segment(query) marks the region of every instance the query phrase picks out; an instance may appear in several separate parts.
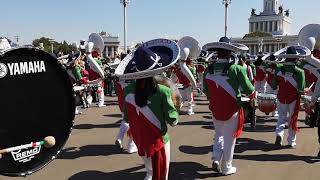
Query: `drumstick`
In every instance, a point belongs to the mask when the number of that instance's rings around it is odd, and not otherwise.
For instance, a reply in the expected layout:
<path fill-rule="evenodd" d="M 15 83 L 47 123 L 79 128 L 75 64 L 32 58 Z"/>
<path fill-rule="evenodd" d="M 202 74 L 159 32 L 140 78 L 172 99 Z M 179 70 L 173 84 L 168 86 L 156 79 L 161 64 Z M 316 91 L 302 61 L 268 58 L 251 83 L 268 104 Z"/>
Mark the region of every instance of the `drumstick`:
<path fill-rule="evenodd" d="M 310 85 L 309 89 L 310 89 L 314 86 L 315 82 L 314 82 Z"/>
<path fill-rule="evenodd" d="M 48 136 L 46 137 L 45 137 L 43 141 L 37 142 L 32 142 L 28 144 L 18 146 L 4 149 L 0 149 L 0 159 L 2 158 L 2 154 L 9 153 L 11 152 L 20 150 L 25 149 L 37 147 L 44 145 L 46 148 L 50 148 L 54 146 L 56 141 L 55 142 L 55 138 L 52 136 Z"/>

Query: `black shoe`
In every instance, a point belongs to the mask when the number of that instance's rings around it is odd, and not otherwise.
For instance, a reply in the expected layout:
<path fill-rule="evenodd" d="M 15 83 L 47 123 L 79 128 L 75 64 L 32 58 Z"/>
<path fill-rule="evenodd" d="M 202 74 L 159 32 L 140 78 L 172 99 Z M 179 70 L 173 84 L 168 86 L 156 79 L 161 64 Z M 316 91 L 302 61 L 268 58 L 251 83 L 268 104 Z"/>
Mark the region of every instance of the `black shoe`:
<path fill-rule="evenodd" d="M 215 173 L 216 172 L 220 173 L 219 162 L 217 161 L 213 161 L 212 164 L 212 169 Z"/>
<path fill-rule="evenodd" d="M 282 143 L 282 137 L 281 136 L 277 136 L 276 138 L 275 145 L 281 147 Z"/>
<path fill-rule="evenodd" d="M 317 156 L 319 160 L 320 158 L 320 149 L 318 154 Z"/>
<path fill-rule="evenodd" d="M 120 150 L 123 150 L 122 142 L 120 140 L 116 140 L 115 143 L 116 147 Z"/>

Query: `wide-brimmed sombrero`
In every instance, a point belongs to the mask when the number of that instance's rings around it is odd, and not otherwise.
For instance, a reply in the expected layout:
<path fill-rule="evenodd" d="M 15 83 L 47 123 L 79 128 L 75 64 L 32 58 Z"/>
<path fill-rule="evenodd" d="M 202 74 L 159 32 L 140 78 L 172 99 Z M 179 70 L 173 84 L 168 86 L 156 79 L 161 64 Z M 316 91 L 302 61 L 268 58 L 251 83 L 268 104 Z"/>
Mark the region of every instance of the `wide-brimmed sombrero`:
<path fill-rule="evenodd" d="M 289 46 L 282 49 L 281 49 L 274 54 L 281 62 L 285 60 L 284 59 L 288 58 L 293 59 L 297 59 L 304 58 L 310 55 L 311 55 L 311 51 L 306 47 L 302 46 Z"/>
<path fill-rule="evenodd" d="M 225 50 L 229 51 L 234 52 L 246 51 L 250 49 L 249 48 L 243 44 L 235 43 L 231 43 L 229 38 L 225 37 L 221 37 L 223 38 L 220 38 L 219 42 L 217 42 L 209 43 L 203 46 L 202 50 L 212 52 L 212 51 Z"/>
<path fill-rule="evenodd" d="M 265 55 L 262 57 L 262 60 L 268 63 L 277 63 L 278 61 L 277 62 L 278 58 L 272 53 L 269 53 Z"/>
<path fill-rule="evenodd" d="M 180 49 L 177 43 L 173 41 L 166 39 L 156 39 L 144 43 L 140 45 L 137 49 L 133 51 L 124 58 L 118 66 L 115 71 L 115 75 L 122 79 L 138 79 L 150 77 L 160 74 L 167 70 L 170 67 L 176 63 L 180 56 Z"/>
<path fill-rule="evenodd" d="M 0 39 L 0 51 L 4 51 L 10 49 L 11 47 L 11 46 L 7 39 Z"/>

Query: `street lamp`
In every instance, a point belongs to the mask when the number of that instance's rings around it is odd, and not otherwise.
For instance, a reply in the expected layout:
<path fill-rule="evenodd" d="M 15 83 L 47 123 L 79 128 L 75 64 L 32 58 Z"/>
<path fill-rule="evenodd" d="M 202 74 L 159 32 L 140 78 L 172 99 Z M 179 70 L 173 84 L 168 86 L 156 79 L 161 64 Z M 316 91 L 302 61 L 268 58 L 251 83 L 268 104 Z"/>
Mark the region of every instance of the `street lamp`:
<path fill-rule="evenodd" d="M 51 52 L 53 55 L 53 49 L 54 39 L 49 39 L 49 41 L 51 45 Z"/>
<path fill-rule="evenodd" d="M 120 3 L 123 4 L 124 10 L 124 50 L 126 54 L 127 50 L 127 36 L 126 38 L 127 34 L 127 29 L 126 14 L 126 8 L 127 6 L 130 2 L 130 0 L 120 0 Z"/>
<path fill-rule="evenodd" d="M 227 27 L 228 13 L 228 7 L 230 3 L 231 5 L 231 0 L 223 0 L 222 4 L 224 4 L 225 8 L 225 38 L 227 35 Z"/>

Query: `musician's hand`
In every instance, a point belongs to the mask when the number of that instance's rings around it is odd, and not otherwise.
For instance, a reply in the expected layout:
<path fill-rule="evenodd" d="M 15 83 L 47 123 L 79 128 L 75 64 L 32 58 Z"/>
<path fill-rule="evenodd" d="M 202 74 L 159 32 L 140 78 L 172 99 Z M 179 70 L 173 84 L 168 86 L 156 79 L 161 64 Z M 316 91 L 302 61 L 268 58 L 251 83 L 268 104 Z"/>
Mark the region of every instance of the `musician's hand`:
<path fill-rule="evenodd" d="M 314 113 L 315 105 L 314 103 L 309 103 L 311 104 L 303 104 L 303 106 L 305 110 L 306 113 L 309 114 Z"/>
<path fill-rule="evenodd" d="M 88 84 L 89 80 L 85 77 L 84 77 L 79 81 L 83 84 Z"/>
<path fill-rule="evenodd" d="M 309 88 L 305 88 L 304 91 L 305 95 L 306 94 L 309 92 L 310 92 L 311 89 Z"/>

